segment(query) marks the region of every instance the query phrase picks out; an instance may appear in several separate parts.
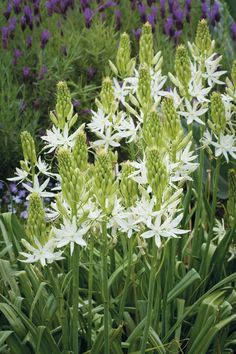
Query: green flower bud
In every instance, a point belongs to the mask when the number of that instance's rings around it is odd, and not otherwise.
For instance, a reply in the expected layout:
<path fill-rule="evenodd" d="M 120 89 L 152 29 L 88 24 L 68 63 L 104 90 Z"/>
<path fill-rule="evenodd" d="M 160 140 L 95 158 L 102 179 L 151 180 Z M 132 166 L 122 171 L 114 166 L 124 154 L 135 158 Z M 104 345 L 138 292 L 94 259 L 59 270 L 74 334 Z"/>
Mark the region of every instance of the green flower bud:
<path fill-rule="evenodd" d="M 211 49 L 211 44 L 212 44 L 210 35 L 207 23 L 208 22 L 204 19 L 202 19 L 199 23 L 197 29 L 196 37 L 195 39 L 195 43 L 198 48 L 202 54 L 208 53 Z"/>
<path fill-rule="evenodd" d="M 190 59 L 186 48 L 184 45 L 180 45 L 177 49 L 176 51 L 175 64 L 175 69 L 176 75 L 178 79 L 182 85 L 184 89 L 184 91 L 187 91 L 189 82 L 191 78 L 191 74 Z"/>
<path fill-rule="evenodd" d="M 145 113 L 146 113 L 150 110 L 152 102 L 151 95 L 151 78 L 149 70 L 150 69 L 146 66 L 140 66 L 139 75 L 139 80 L 138 84 L 137 97 L 142 108 L 144 112 Z"/>
<path fill-rule="evenodd" d="M 135 170 L 131 165 L 129 161 L 126 161 L 128 162 L 122 164 L 122 169 L 120 185 L 120 190 L 125 203 L 126 207 L 129 207 L 133 205 L 136 200 L 138 196 L 138 187 L 137 183 L 133 179 L 129 177 Z"/>
<path fill-rule="evenodd" d="M 66 121 L 70 121 L 72 117 L 73 113 L 73 106 L 71 102 L 71 97 L 70 92 L 66 83 L 61 81 L 57 84 L 57 92 L 56 111 L 55 109 L 57 121 L 60 128 L 64 128 Z M 53 120 L 53 121 L 55 125 L 55 120 Z"/>
<path fill-rule="evenodd" d="M 121 36 L 121 37 L 117 54 L 116 61 L 117 66 L 119 73 L 121 77 L 125 77 L 129 74 L 127 70 L 129 65 L 131 53 L 130 39 L 128 34 L 127 33 L 123 33 Z"/>
<path fill-rule="evenodd" d="M 143 133 L 144 145 L 150 147 L 160 147 L 162 144 L 162 134 L 163 134 L 161 122 L 157 112 L 155 111 L 151 111 L 144 120 L 143 127 Z"/>
<path fill-rule="evenodd" d="M 100 149 L 97 154 L 97 158 L 95 163 L 93 172 L 94 176 L 94 192 L 97 197 L 98 201 L 102 207 L 103 208 L 105 209 L 106 205 L 106 199 L 112 195 L 114 193 L 115 189 L 114 190 L 115 184 L 115 177 L 113 165 L 114 162 L 111 153 L 106 151 L 107 150 Z"/>
<path fill-rule="evenodd" d="M 214 132 L 219 136 L 220 134 L 220 132 L 223 132 L 225 130 L 226 126 L 226 120 L 224 103 L 223 102 L 220 93 L 216 92 L 213 92 L 211 96 L 211 118 L 212 126 L 211 126 Z"/>
<path fill-rule="evenodd" d="M 32 241 L 33 243 L 33 238 L 36 237 L 41 242 L 46 241 L 46 227 L 45 214 L 43 206 L 42 201 L 38 193 L 34 192 L 30 195 L 29 202 L 29 209 L 27 223 L 26 228 L 26 232 L 28 236 Z"/>
<path fill-rule="evenodd" d="M 167 136 L 168 136 L 171 141 L 175 140 L 178 135 L 182 132 L 180 120 L 176 111 L 173 100 L 172 98 L 165 98 L 163 101 L 162 105 L 162 109 L 164 120 L 164 124 Z"/>
<path fill-rule="evenodd" d="M 33 165 L 35 165 L 37 161 L 35 146 L 34 140 L 33 139 L 30 133 L 26 131 L 23 131 L 21 134 L 21 141 L 23 153 L 24 159 L 29 162 Z"/>
<path fill-rule="evenodd" d="M 141 64 L 145 64 L 149 66 L 151 66 L 154 55 L 153 45 L 153 41 L 152 26 L 147 22 L 142 28 L 142 32 L 140 40 L 139 57 L 139 59 Z"/>
<path fill-rule="evenodd" d="M 154 148 L 152 149 L 148 149 L 146 153 L 147 160 L 146 164 L 147 170 L 147 176 L 148 182 L 152 189 L 153 193 L 156 197 L 158 206 L 160 207 L 162 200 L 162 195 L 168 184 L 168 175 L 167 170 L 164 164 L 163 163 L 163 156 L 161 156 L 158 150 L 159 149 Z"/>
<path fill-rule="evenodd" d="M 236 169 L 230 169 L 228 173 L 228 196 L 227 209 L 229 217 L 229 223 L 232 228 L 234 221 L 235 216 L 236 218 Z"/>
<path fill-rule="evenodd" d="M 102 88 L 100 93 L 101 103 L 105 114 L 113 113 L 115 107 L 115 103 L 114 88 L 113 88 L 111 79 L 108 77 L 104 79 L 102 83 Z"/>
<path fill-rule="evenodd" d="M 75 162 L 73 156 L 71 152 L 65 148 L 60 148 L 57 155 L 58 161 L 59 172 L 62 181 L 61 185 L 62 189 L 62 193 L 67 202 L 76 216 L 76 211 L 77 205 L 80 200 L 83 190 L 84 184 L 84 180 L 80 170 L 77 168 L 75 168 Z"/>
<path fill-rule="evenodd" d="M 236 60 L 235 60 L 232 65 L 231 75 L 234 86 L 235 88 L 236 86 Z"/>
<path fill-rule="evenodd" d="M 88 165 L 88 150 L 86 138 L 86 135 L 83 130 L 81 131 L 80 131 L 76 139 L 72 154 L 75 162 L 75 167 L 79 168 L 81 171 L 85 171 L 87 169 Z"/>

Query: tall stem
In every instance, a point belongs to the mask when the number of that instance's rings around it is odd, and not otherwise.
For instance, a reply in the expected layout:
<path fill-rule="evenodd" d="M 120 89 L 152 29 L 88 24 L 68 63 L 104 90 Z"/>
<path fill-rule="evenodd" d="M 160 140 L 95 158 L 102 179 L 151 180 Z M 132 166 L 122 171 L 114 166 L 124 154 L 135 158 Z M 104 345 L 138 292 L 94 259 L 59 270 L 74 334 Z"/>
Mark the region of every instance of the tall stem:
<path fill-rule="evenodd" d="M 109 302 L 108 281 L 108 269 L 107 260 L 108 262 L 107 256 L 108 252 L 107 237 L 107 229 L 106 222 L 102 222 L 102 236 L 103 240 L 102 251 L 102 288 L 103 292 L 104 312 L 104 354 L 108 354 L 110 353 L 109 344 Z"/>
<path fill-rule="evenodd" d="M 120 304 L 119 313 L 119 321 L 121 324 L 123 317 L 124 311 L 126 298 L 127 298 L 128 289 L 131 275 L 132 265 L 132 259 L 133 243 L 131 239 L 130 239 L 128 243 L 128 248 L 129 246 L 128 253 L 128 258 L 127 273 L 125 283 L 121 300 Z"/>
<path fill-rule="evenodd" d="M 146 320 L 145 325 L 144 332 L 142 340 L 140 354 L 145 354 L 146 347 L 148 339 L 149 330 L 151 325 L 152 314 L 153 304 L 154 293 L 155 283 L 156 268 L 157 258 L 157 251 L 155 243 L 153 241 L 153 258 L 151 263 L 151 267 L 149 280 L 148 299 L 148 303 Z"/>
<path fill-rule="evenodd" d="M 92 234 L 91 236 L 90 244 L 89 261 L 89 271 L 88 290 L 88 349 L 91 347 L 92 343 L 92 302 L 93 282 L 93 259 L 94 243 L 94 239 Z"/>
<path fill-rule="evenodd" d="M 79 295 L 79 246 L 75 243 L 74 250 L 72 257 L 72 262 L 73 282 L 73 291 L 72 306 L 73 310 L 72 323 L 72 336 L 73 352 L 74 354 L 78 354 L 79 353 L 78 348 L 78 315 Z"/>

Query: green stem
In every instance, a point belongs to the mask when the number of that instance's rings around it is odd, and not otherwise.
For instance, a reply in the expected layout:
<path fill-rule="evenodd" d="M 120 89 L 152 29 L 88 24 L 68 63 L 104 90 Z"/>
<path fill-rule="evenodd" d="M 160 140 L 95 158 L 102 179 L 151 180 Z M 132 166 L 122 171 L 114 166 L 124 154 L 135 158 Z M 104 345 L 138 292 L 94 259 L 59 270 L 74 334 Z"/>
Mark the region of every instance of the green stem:
<path fill-rule="evenodd" d="M 106 222 L 102 222 L 102 235 L 103 239 L 102 256 L 102 288 L 103 292 L 104 312 L 104 354 L 108 354 L 110 353 L 109 344 L 109 302 L 108 281 L 108 269 L 107 260 L 108 262 L 107 256 L 108 252 L 107 237 L 107 229 Z"/>
<path fill-rule="evenodd" d="M 79 295 L 79 246 L 75 243 L 74 250 L 72 257 L 72 265 L 73 283 L 72 306 L 73 310 L 72 321 L 72 336 L 73 352 L 74 354 L 78 354 L 78 315 Z"/>
<path fill-rule="evenodd" d="M 128 243 L 128 248 L 129 246 L 128 253 L 128 258 L 127 273 L 125 281 L 125 283 L 121 300 L 120 304 L 119 313 L 119 323 L 121 323 L 123 319 L 124 309 L 128 291 L 131 274 L 132 266 L 132 259 L 133 247 L 133 243 L 131 239 L 130 239 Z"/>
<path fill-rule="evenodd" d="M 196 260 L 199 256 L 200 253 L 202 240 L 199 237 L 199 224 L 201 216 L 202 206 L 202 183 L 204 163 L 204 151 L 202 148 L 200 152 L 199 162 L 200 166 L 199 165 L 199 170 L 197 182 L 197 205 L 195 219 L 194 224 L 194 228 L 192 245 L 192 249 L 190 263 L 190 267 L 196 267 Z"/>
<path fill-rule="evenodd" d="M 218 158 L 216 162 L 216 166 L 213 178 L 213 189 L 212 198 L 211 213 L 209 227 L 207 240 L 205 250 L 205 255 L 202 262 L 200 270 L 200 274 L 202 274 L 205 276 L 207 275 L 207 271 L 206 262 L 208 258 L 207 256 L 212 238 L 213 233 L 213 229 L 215 221 L 215 217 L 217 202 L 218 187 L 220 171 L 221 158 Z"/>
<path fill-rule="evenodd" d="M 153 257 L 151 265 L 150 275 L 149 280 L 148 299 L 147 315 L 146 318 L 144 332 L 142 340 L 140 354 L 145 354 L 145 352 L 147 344 L 149 331 L 151 324 L 152 315 L 153 303 L 154 294 L 155 282 L 156 269 L 157 257 L 157 251 L 155 243 L 153 241 Z"/>
<path fill-rule="evenodd" d="M 93 282 L 93 259 L 94 243 L 94 239 L 92 234 L 91 236 L 90 244 L 89 263 L 89 271 L 88 290 L 88 349 L 91 347 L 92 343 L 92 302 Z"/>

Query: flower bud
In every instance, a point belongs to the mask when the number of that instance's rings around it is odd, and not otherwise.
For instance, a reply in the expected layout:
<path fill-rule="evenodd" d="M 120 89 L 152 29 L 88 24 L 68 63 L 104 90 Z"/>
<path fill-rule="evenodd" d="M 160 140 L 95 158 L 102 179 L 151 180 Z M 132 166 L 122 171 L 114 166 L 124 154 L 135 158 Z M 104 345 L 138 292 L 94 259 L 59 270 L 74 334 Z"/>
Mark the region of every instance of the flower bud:
<path fill-rule="evenodd" d="M 152 26 L 147 22 L 142 28 L 142 32 L 140 40 L 139 57 L 140 63 L 148 65 L 150 67 L 152 64 L 153 56 L 154 58 L 153 41 Z"/>
<path fill-rule="evenodd" d="M 81 131 L 80 131 L 76 139 L 75 144 L 73 150 L 73 156 L 75 163 L 75 167 L 79 168 L 79 170 L 84 171 L 87 169 L 88 165 L 88 150 L 86 138 L 86 135 L 83 130 Z"/>
<path fill-rule="evenodd" d="M 133 179 L 129 177 L 135 170 L 131 165 L 129 161 L 126 161 L 128 162 L 122 164 L 122 168 L 120 186 L 120 190 L 126 207 L 129 207 L 133 205 L 138 196 L 138 187 L 137 183 Z"/>
<path fill-rule="evenodd" d="M 174 103 L 172 98 L 165 98 L 163 101 L 162 105 L 162 109 L 164 121 L 164 124 L 167 136 L 169 137 L 169 139 L 173 141 L 179 135 L 180 131 L 182 131 L 179 117 L 174 106 Z"/>
<path fill-rule="evenodd" d="M 220 93 L 216 92 L 213 92 L 211 96 L 211 118 L 212 128 L 215 133 L 219 136 L 221 132 L 225 131 L 226 125 L 225 108 Z"/>
<path fill-rule="evenodd" d="M 206 54 L 210 52 L 211 48 L 211 44 L 212 44 L 210 35 L 207 23 L 208 22 L 204 19 L 202 19 L 199 23 L 197 29 L 196 37 L 195 39 L 195 43 L 197 47 L 202 54 Z"/>
<path fill-rule="evenodd" d="M 45 213 L 43 207 L 42 201 L 38 193 L 34 192 L 30 195 L 29 200 L 29 209 L 27 223 L 26 228 L 26 232 L 29 238 L 33 240 L 35 236 L 40 242 L 41 242 L 45 241 L 46 235 L 46 228 Z"/>
<path fill-rule="evenodd" d="M 113 112 L 115 108 L 115 103 L 114 88 L 113 88 L 111 79 L 108 77 L 107 77 L 103 80 L 102 85 L 102 87 L 100 95 L 101 102 L 103 110 L 105 114 L 109 114 Z"/>
<path fill-rule="evenodd" d="M 35 165 L 37 161 L 35 146 L 34 140 L 29 132 L 25 131 L 24 130 L 21 134 L 21 141 L 24 159 L 29 162 L 33 165 Z"/>
<path fill-rule="evenodd" d="M 151 95 L 151 78 L 149 70 L 150 69 L 146 66 L 141 66 L 139 72 L 139 80 L 138 84 L 137 97 L 144 112 L 145 113 L 146 113 L 150 110 L 152 102 Z"/>
<path fill-rule="evenodd" d="M 191 78 L 191 74 L 190 59 L 186 48 L 184 45 L 180 45 L 177 49 L 176 51 L 175 64 L 175 70 L 177 78 L 180 82 L 183 87 L 185 92 L 187 91 L 189 82 Z"/>
<path fill-rule="evenodd" d="M 110 152 L 107 152 L 106 150 L 100 149 L 97 154 L 97 158 L 94 167 L 94 192 L 101 207 L 105 209 L 106 203 L 106 199 L 112 195 L 114 193 L 115 189 L 114 190 L 115 184 L 115 176 L 114 172 L 113 163 L 114 162 Z"/>
<path fill-rule="evenodd" d="M 150 112 L 144 120 L 143 125 L 143 133 L 144 145 L 150 148 L 151 147 L 158 147 L 160 148 L 162 144 L 162 126 L 157 112 L 153 110 L 154 111 Z"/>
<path fill-rule="evenodd" d="M 227 209 L 229 217 L 229 223 L 231 227 L 233 227 L 234 219 L 236 216 L 236 169 L 230 169 L 228 173 L 228 194 Z"/>
<path fill-rule="evenodd" d="M 57 83 L 57 94 L 56 111 L 55 109 L 57 119 L 58 121 L 58 125 L 60 128 L 64 128 L 66 121 L 70 121 L 72 117 L 73 113 L 73 105 L 72 105 L 70 92 L 66 83 L 61 81 Z"/>
<path fill-rule="evenodd" d="M 147 176 L 148 182 L 152 189 L 152 191 L 156 198 L 158 207 L 160 207 L 162 200 L 162 195 L 168 184 L 168 175 L 167 170 L 164 164 L 163 163 L 163 156 L 160 155 L 157 148 L 152 148 L 154 149 L 148 149 L 146 155 L 147 153 L 147 163 L 146 161 L 147 167 Z"/>
<path fill-rule="evenodd" d="M 116 61 L 117 66 L 119 73 L 121 77 L 125 77 L 130 74 L 127 71 L 127 70 L 130 60 L 131 51 L 130 40 L 129 36 L 127 33 L 123 33 L 121 36 L 121 37 L 117 54 Z"/>

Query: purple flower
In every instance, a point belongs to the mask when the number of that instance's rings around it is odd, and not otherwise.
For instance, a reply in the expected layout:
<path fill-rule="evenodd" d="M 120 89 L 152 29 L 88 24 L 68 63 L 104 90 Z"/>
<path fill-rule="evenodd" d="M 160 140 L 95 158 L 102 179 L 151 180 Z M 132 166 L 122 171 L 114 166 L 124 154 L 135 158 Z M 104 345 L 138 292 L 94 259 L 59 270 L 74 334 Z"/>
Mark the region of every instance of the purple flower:
<path fill-rule="evenodd" d="M 216 1 L 212 6 L 212 7 L 209 14 L 209 18 L 213 26 L 218 22 L 220 21 L 220 10 L 219 5 Z"/>
<path fill-rule="evenodd" d="M 1 30 L 2 30 L 2 44 L 4 49 L 6 49 L 8 45 L 9 34 L 8 27 L 4 26 L 3 26 Z"/>
<path fill-rule="evenodd" d="M 190 11 L 191 9 L 191 4 L 192 0 L 186 0 L 185 3 L 185 7 L 187 11 Z"/>
<path fill-rule="evenodd" d="M 14 66 L 17 65 L 18 59 L 19 58 L 23 55 L 22 51 L 18 49 L 14 49 L 14 53 L 12 62 Z"/>
<path fill-rule="evenodd" d="M 74 108 L 79 108 L 77 107 L 81 106 L 81 102 L 80 101 L 76 99 L 72 99 L 72 103 Z"/>
<path fill-rule="evenodd" d="M 141 34 L 142 31 L 141 28 L 137 28 L 139 29 L 133 30 L 133 32 L 135 37 L 137 41 L 139 41 Z"/>
<path fill-rule="evenodd" d="M 180 8 L 177 8 L 173 10 L 173 17 L 175 20 L 177 29 L 180 30 L 183 28 L 184 17 L 184 13 L 183 12 Z"/>
<path fill-rule="evenodd" d="M 19 190 L 18 192 L 18 196 L 21 198 L 25 198 L 26 196 L 26 190 Z"/>
<path fill-rule="evenodd" d="M 24 31 L 26 27 L 26 18 L 23 14 L 23 16 L 21 16 L 20 23 L 22 31 Z"/>
<path fill-rule="evenodd" d="M 146 23 L 147 19 L 146 8 L 144 4 L 142 2 L 140 5 L 139 3 L 138 9 L 141 19 L 142 22 L 145 23 Z"/>
<path fill-rule="evenodd" d="M 174 40 L 175 44 L 178 44 L 179 39 L 182 33 L 182 30 L 177 30 L 179 31 L 175 31 L 174 36 Z"/>
<path fill-rule="evenodd" d="M 34 0 L 33 3 L 33 9 L 34 15 L 38 15 L 40 11 L 40 0 Z"/>
<path fill-rule="evenodd" d="M 9 21 L 9 25 L 8 27 L 10 36 L 12 37 L 10 38 L 13 38 L 15 29 L 16 29 L 16 25 L 17 21 L 16 17 L 12 17 L 14 18 L 10 18 Z"/>
<path fill-rule="evenodd" d="M 10 17 L 12 9 L 12 5 L 10 4 L 9 3 L 6 9 L 3 13 L 3 14 L 5 17 L 7 21 Z"/>
<path fill-rule="evenodd" d="M 147 20 L 152 27 L 152 30 L 154 33 L 155 29 L 155 19 L 153 15 L 151 14 L 150 13 L 147 17 Z"/>
<path fill-rule="evenodd" d="M 12 193 L 16 194 L 18 191 L 17 187 L 15 183 L 10 183 L 9 188 L 11 193 Z"/>
<path fill-rule="evenodd" d="M 85 20 L 85 24 L 87 28 L 90 28 L 93 16 L 94 16 L 94 14 L 93 10 L 87 7 L 83 12 L 84 20 Z"/>
<path fill-rule="evenodd" d="M 171 37 L 173 37 L 175 35 L 174 24 L 173 18 L 170 15 L 166 20 L 164 24 L 164 32 Z"/>
<path fill-rule="evenodd" d="M 158 10 L 157 6 L 152 6 L 151 10 L 151 14 L 153 17 L 156 24 Z"/>
<path fill-rule="evenodd" d="M 47 44 L 50 37 L 51 37 L 51 33 L 47 30 L 44 30 L 41 34 L 41 48 L 44 49 L 46 45 Z"/>
<path fill-rule="evenodd" d="M 31 69 L 29 67 L 25 66 L 24 68 L 23 66 L 23 78 L 24 80 L 28 80 L 31 74 Z"/>
<path fill-rule="evenodd" d="M 231 28 L 231 36 L 234 41 L 236 41 L 236 23 L 234 23 L 232 24 L 230 30 Z"/>
<path fill-rule="evenodd" d="M 202 3 L 201 7 L 202 13 L 202 18 L 206 19 L 208 14 L 209 9 L 207 3 Z"/>
<path fill-rule="evenodd" d="M 164 18 L 165 17 L 166 7 L 166 1 L 164 0 L 160 0 L 160 9 L 161 17 Z"/>
<path fill-rule="evenodd" d="M 26 39 L 26 44 L 27 48 L 31 48 L 32 46 L 32 36 L 27 36 Z"/>
<path fill-rule="evenodd" d="M 107 1 L 106 3 L 101 5 L 98 7 L 98 11 L 101 12 L 108 8 L 112 7 L 117 6 L 117 3 L 113 1 Z"/>
<path fill-rule="evenodd" d="M 44 64 L 40 70 L 39 69 L 38 79 L 39 81 L 44 79 L 45 76 L 48 72 L 48 70 L 46 66 Z"/>
<path fill-rule="evenodd" d="M 147 3 L 150 8 L 152 5 L 155 1 L 156 0 L 147 0 Z"/>
<path fill-rule="evenodd" d="M 14 10 L 16 14 L 20 13 L 21 9 L 21 5 L 20 7 L 22 0 L 12 0 L 12 5 L 13 3 Z"/>
<path fill-rule="evenodd" d="M 33 28 L 33 14 L 32 10 L 29 6 L 25 6 L 24 9 L 24 13 L 25 19 L 27 24 L 32 31 Z"/>
<path fill-rule="evenodd" d="M 116 28 L 117 31 L 120 30 L 121 26 L 121 22 L 122 14 L 120 10 L 116 10 L 115 12 L 115 16 Z"/>
<path fill-rule="evenodd" d="M 20 217 L 24 219 L 27 219 L 28 215 L 28 211 L 26 210 L 20 213 Z"/>
<path fill-rule="evenodd" d="M 80 0 L 80 4 L 83 11 L 87 6 L 88 8 L 90 4 L 90 0 Z"/>
<path fill-rule="evenodd" d="M 171 14 L 173 12 L 174 4 L 174 0 L 168 0 L 169 10 Z"/>
<path fill-rule="evenodd" d="M 87 74 L 88 80 L 92 80 L 94 77 L 96 73 L 96 69 L 90 66 L 90 67 L 87 68 Z"/>

